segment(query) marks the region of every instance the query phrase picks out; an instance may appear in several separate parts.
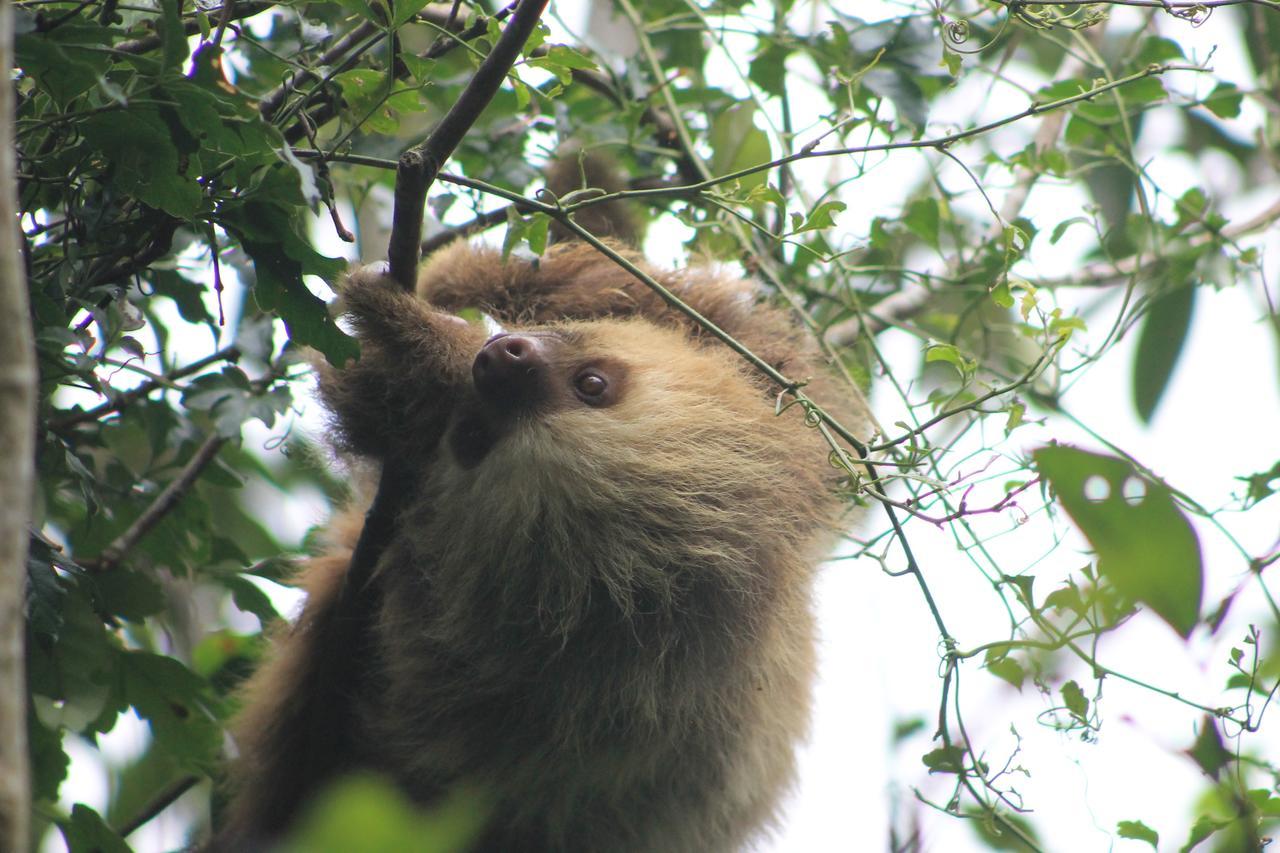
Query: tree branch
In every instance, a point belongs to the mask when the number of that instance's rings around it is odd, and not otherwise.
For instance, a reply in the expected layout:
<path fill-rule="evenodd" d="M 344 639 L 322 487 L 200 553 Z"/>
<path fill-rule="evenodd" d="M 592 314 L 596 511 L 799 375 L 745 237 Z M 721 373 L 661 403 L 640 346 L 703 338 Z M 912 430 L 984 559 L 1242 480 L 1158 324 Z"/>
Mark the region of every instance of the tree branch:
<path fill-rule="evenodd" d="M 177 477 L 165 488 L 150 506 L 92 562 L 83 564 L 96 571 L 106 571 L 114 568 L 125 555 L 172 510 L 190 489 L 203 471 L 227 441 L 225 437 L 215 434 L 205 440 Z"/>
<path fill-rule="evenodd" d="M 144 806 L 136 815 L 120 826 L 118 833 L 121 838 L 125 838 L 169 807 L 200 781 L 199 777 L 192 775 L 187 775 L 176 780 L 161 791 Z"/>
<path fill-rule="evenodd" d="M 80 424 L 96 420 L 112 412 L 120 410 L 157 389 L 171 384 L 175 381 L 198 372 L 206 367 L 223 360 L 235 363 L 239 358 L 240 352 L 237 346 L 231 345 L 185 366 L 174 370 L 164 377 L 145 381 L 136 387 L 121 393 L 114 398 L 90 409 L 72 413 L 50 422 L 49 428 L 56 432 L 63 431 Z"/>
<path fill-rule="evenodd" d="M 403 154 L 398 163 L 392 231 L 388 251 L 391 276 L 407 290 L 412 290 L 415 284 L 424 206 L 429 189 L 439 171 L 496 93 L 536 24 L 548 0 L 522 0 L 503 33 L 459 98 L 427 140 Z"/>

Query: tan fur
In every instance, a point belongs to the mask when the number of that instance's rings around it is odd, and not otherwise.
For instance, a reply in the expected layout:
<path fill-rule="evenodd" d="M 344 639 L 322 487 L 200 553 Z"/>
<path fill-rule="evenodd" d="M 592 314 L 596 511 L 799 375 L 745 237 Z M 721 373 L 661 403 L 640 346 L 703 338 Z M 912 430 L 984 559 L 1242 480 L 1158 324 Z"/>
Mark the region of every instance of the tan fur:
<path fill-rule="evenodd" d="M 809 592 L 813 571 L 833 541 L 840 510 L 827 449 L 796 407 L 776 416 L 773 389 L 736 355 L 689 323 L 614 264 L 584 245 L 557 246 L 533 264 L 460 244 L 440 252 L 424 269 L 417 300 L 372 275 L 353 276 L 343 296 L 363 342 L 360 363 L 321 377 L 341 448 L 409 472 L 418 489 L 377 567 L 376 600 L 358 643 L 326 643 L 354 618 L 343 603 L 342 578 L 358 531 L 358 515 L 344 516 L 330 552 L 311 561 L 303 581 L 311 596 L 301 620 L 253 680 L 237 737 L 243 753 L 230 820 L 213 847 L 236 850 L 278 838 L 317 785 L 359 766 L 387 774 L 413 799 L 426 804 L 461 782 L 485 791 L 495 803 L 494 818 L 474 849 L 498 851 L 728 851 L 769 823 L 793 774 L 795 744 L 805 733 L 814 654 Z M 562 401 L 504 421 L 501 436 L 474 461 L 450 450 L 469 412 L 482 411 L 468 373 L 485 334 L 435 312 L 475 306 L 511 326 L 543 329 L 561 364 L 613 363 L 625 383 L 618 403 L 602 409 Z M 840 399 L 809 344 L 779 311 L 753 302 L 750 285 L 704 270 L 654 274 L 709 318 L 831 405 Z"/>

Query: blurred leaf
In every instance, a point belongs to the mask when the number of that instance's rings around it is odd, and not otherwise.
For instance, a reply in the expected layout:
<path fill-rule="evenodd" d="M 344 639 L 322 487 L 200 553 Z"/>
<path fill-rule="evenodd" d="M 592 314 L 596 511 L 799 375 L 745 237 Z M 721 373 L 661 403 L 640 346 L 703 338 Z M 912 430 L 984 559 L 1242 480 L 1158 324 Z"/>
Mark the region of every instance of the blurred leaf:
<path fill-rule="evenodd" d="M 935 249 L 939 249 L 940 212 L 937 200 L 931 197 L 913 200 L 903 212 L 902 222 L 910 230 L 919 237 L 929 246 Z"/>
<path fill-rule="evenodd" d="M 97 600 L 102 612 L 115 615 L 133 622 L 140 622 L 148 616 L 161 612 L 165 606 L 165 600 L 159 584 L 153 579 L 139 572 L 119 567 L 109 571 L 96 573 L 89 580 L 97 595 Z"/>
<path fill-rule="evenodd" d="M 1189 853 L 1199 844 L 1214 834 L 1228 826 L 1232 822 L 1215 818 L 1208 815 L 1202 815 L 1197 818 L 1190 831 L 1187 843 L 1180 849 L 1180 853 Z"/>
<path fill-rule="evenodd" d="M 1204 106 L 1219 118 L 1234 118 L 1239 116 L 1243 99 L 1243 93 L 1233 84 L 1224 82 L 1218 84 L 1204 101 Z"/>
<path fill-rule="evenodd" d="M 967 753 L 963 747 L 953 745 L 935 748 L 922 756 L 922 762 L 932 772 L 953 773 L 959 773 L 964 766 Z"/>
<path fill-rule="evenodd" d="M 1175 287 L 1156 296 L 1143 318 L 1135 355 L 1133 385 L 1135 406 L 1143 422 L 1149 423 L 1164 393 L 1185 343 L 1191 324 L 1197 288 L 1190 285 Z"/>
<path fill-rule="evenodd" d="M 69 818 L 57 821 L 69 853 L 131 853 L 130 848 L 120 836 L 107 826 L 99 814 L 87 806 L 77 803 L 73 807 Z"/>
<path fill-rule="evenodd" d="M 208 704 L 210 698 L 206 682 L 174 658 L 143 652 L 132 651 L 121 654 L 119 670 L 123 697 L 150 725 L 153 736 L 175 758 L 190 770 L 207 771 L 216 759 L 222 735 Z"/>
<path fill-rule="evenodd" d="M 1234 479 L 1247 483 L 1247 488 L 1245 498 L 1246 508 L 1253 505 L 1275 493 L 1276 489 L 1276 483 L 1280 478 L 1280 461 L 1277 461 L 1269 470 L 1244 477 L 1238 477 Z"/>
<path fill-rule="evenodd" d="M 1026 675 L 1022 666 L 1013 658 L 989 652 L 985 664 L 986 669 L 1011 685 L 1021 691 Z"/>
<path fill-rule="evenodd" d="M 1119 837 L 1144 841 L 1151 845 L 1154 849 L 1158 850 L 1159 835 L 1140 821 L 1118 821 L 1117 826 L 1117 833 Z"/>
<path fill-rule="evenodd" d="M 366 853 L 399 853 L 410 850 L 420 853 L 455 853 L 464 849 L 483 827 L 489 811 L 485 798 L 476 791 L 456 787 L 440 805 L 428 811 L 419 811 L 396 789 L 377 778 L 351 777 L 331 786 L 309 809 L 286 847 L 311 853 L 345 853 L 356 850 Z"/>
<path fill-rule="evenodd" d="M 1061 693 L 1065 707 L 1079 722 L 1087 724 L 1089 720 L 1089 701 L 1076 681 L 1070 679 L 1061 687 Z"/>
<path fill-rule="evenodd" d="M 715 176 L 723 175 L 769 162 L 773 157 L 767 135 L 755 126 L 755 106 L 749 102 L 743 102 L 732 107 L 715 117 L 710 132 L 710 142 L 713 153 L 710 167 Z M 760 171 L 739 179 L 739 183 L 743 191 L 749 191 L 764 184 L 768 178 L 768 171 Z"/>
<path fill-rule="evenodd" d="M 1186 639 L 1198 621 L 1203 585 L 1199 542 L 1193 529 L 1165 487 L 1140 477 L 1126 461 L 1062 446 L 1044 447 L 1032 454 L 1036 467 L 1051 484 L 1061 504 L 1097 551 L 1100 569 L 1122 594 L 1147 605 Z"/>
<path fill-rule="evenodd" d="M 1206 714 L 1201 720 L 1200 729 L 1194 743 L 1186 753 L 1207 775 L 1217 780 L 1222 768 L 1232 760 L 1232 755 L 1224 746 L 1214 718 Z"/>

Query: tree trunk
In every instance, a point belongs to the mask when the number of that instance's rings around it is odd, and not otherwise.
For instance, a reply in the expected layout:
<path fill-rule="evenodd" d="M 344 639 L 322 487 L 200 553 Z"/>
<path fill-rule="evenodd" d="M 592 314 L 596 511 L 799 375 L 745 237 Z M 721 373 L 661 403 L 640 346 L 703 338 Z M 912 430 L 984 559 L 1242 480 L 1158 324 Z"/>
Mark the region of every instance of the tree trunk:
<path fill-rule="evenodd" d="M 0 66 L 6 76 L 0 87 L 0 331 L 0 468 L 0 701 L 0 850 L 23 851 L 29 848 L 30 785 L 27 746 L 24 635 L 24 610 L 28 537 L 33 491 L 37 371 L 17 211 L 14 123 L 14 88 L 7 71 L 14 67 L 13 40 L 13 9 L 10 0 L 0 0 Z"/>

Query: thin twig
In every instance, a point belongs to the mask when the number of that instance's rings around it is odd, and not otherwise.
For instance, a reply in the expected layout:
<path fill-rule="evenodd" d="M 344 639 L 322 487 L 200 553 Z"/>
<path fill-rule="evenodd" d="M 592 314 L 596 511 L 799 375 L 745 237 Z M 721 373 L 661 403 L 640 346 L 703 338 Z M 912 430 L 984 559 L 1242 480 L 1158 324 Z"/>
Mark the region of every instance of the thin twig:
<path fill-rule="evenodd" d="M 125 531 L 103 550 L 96 561 L 90 561 L 83 564 L 97 571 L 106 571 L 114 568 L 125 555 L 171 511 L 191 488 L 200 475 L 227 441 L 226 437 L 215 434 L 206 439 L 179 474 Z"/>
<path fill-rule="evenodd" d="M 160 48 L 163 42 L 159 33 L 136 39 L 119 42 L 111 47 L 112 51 L 133 54 L 141 54 Z M 240 20 L 254 16 L 276 5 L 274 2 L 236 2 L 234 12 L 229 15 L 225 15 L 225 9 L 209 10 L 210 15 L 217 13 L 222 14 L 225 21 Z M 201 31 L 201 22 L 196 15 L 183 22 L 183 30 L 188 37 Z"/>
<path fill-rule="evenodd" d="M 187 775 L 176 780 L 160 792 L 151 800 L 133 817 L 119 827 L 118 833 L 121 838 L 126 838 L 166 809 L 199 782 L 200 778 L 194 775 Z"/>
<path fill-rule="evenodd" d="M 112 412 L 119 410 L 150 393 L 160 387 L 165 387 L 177 380 L 193 374 L 219 361 L 236 362 L 241 354 L 237 346 L 232 345 L 223 348 L 212 354 L 171 372 L 162 379 L 148 380 L 134 388 L 120 394 L 115 398 L 90 409 L 70 414 L 52 421 L 49 428 L 55 432 L 60 432 L 80 424 L 96 420 Z"/>
<path fill-rule="evenodd" d="M 300 84 L 307 80 L 319 79 L 317 72 L 309 68 L 304 68 L 296 71 L 287 81 L 269 92 L 259 102 L 259 114 L 266 120 L 272 119 L 283 104 L 288 95 Z M 372 22 L 364 21 L 349 32 L 335 41 L 315 62 L 315 67 L 325 67 L 330 66 L 342 59 L 351 48 L 376 32 L 377 28 Z"/>

